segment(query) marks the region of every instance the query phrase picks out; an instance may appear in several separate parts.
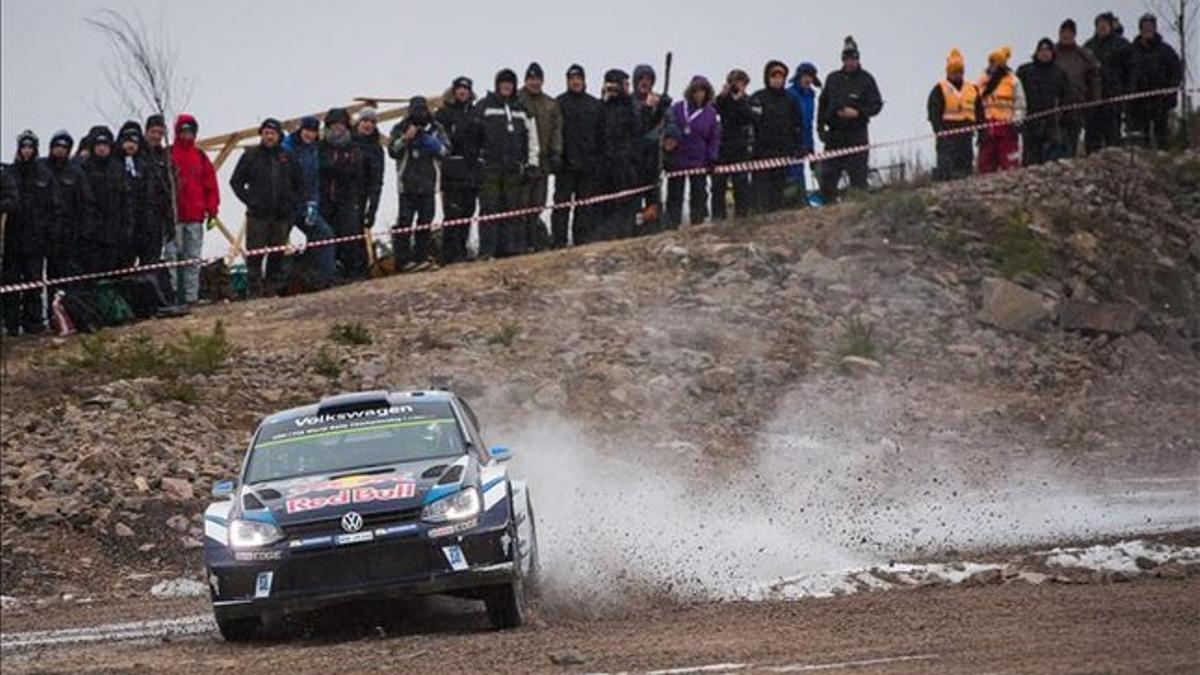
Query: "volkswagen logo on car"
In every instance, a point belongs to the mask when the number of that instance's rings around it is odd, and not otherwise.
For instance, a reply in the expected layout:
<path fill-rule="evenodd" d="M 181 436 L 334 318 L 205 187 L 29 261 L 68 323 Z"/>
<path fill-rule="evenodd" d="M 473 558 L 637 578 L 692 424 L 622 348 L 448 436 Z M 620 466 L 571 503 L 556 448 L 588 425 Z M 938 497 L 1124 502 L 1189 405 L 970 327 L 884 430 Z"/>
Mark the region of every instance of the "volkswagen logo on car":
<path fill-rule="evenodd" d="M 347 533 L 355 533 L 362 529 L 363 524 L 363 520 L 361 515 L 353 510 L 343 515 L 341 519 L 341 528 Z"/>

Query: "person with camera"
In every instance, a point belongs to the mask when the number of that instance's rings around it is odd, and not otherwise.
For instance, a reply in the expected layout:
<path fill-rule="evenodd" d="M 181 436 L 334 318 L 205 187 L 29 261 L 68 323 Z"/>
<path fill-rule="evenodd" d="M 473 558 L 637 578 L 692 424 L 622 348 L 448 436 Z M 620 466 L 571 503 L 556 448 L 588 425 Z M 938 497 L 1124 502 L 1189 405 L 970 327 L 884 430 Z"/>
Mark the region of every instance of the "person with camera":
<path fill-rule="evenodd" d="M 722 92 L 716 97 L 715 108 L 720 117 L 720 137 L 718 163 L 722 165 L 744 162 L 751 158 L 754 118 L 750 108 L 747 90 L 750 82 L 749 76 L 744 70 L 734 69 L 728 73 Z M 733 192 L 734 216 L 739 218 L 749 216 L 753 211 L 750 173 L 743 171 L 732 173 L 718 173 L 712 177 L 712 216 L 714 220 L 725 220 L 728 215 L 727 199 L 730 186 Z"/>
<path fill-rule="evenodd" d="M 449 90 L 444 94 L 442 107 L 437 111 L 435 118 L 449 140 L 449 153 L 441 161 L 442 200 L 445 220 L 456 220 L 473 217 L 477 209 L 481 177 L 480 154 L 480 129 L 473 116 L 475 101 L 472 79 L 460 76 L 454 79 Z M 442 232 L 441 263 L 446 264 L 467 260 L 470 225 L 443 226 Z"/>
<path fill-rule="evenodd" d="M 602 106 L 601 101 L 587 91 L 585 72 L 582 66 L 574 64 L 566 71 L 567 90 L 557 98 L 563 118 L 562 132 L 563 140 L 562 164 L 555 176 L 554 202 L 561 203 L 587 198 L 597 194 L 597 164 L 599 153 L 599 124 Z M 570 239 L 576 246 L 591 241 L 594 235 L 595 207 L 579 206 L 572 208 L 559 208 L 552 212 L 552 247 L 564 248 Z"/>
<path fill-rule="evenodd" d="M 301 117 L 300 127 L 286 137 L 283 144 L 284 149 L 294 156 L 300 167 L 301 181 L 301 194 L 294 223 L 305 235 L 308 242 L 313 243 L 333 238 L 333 230 L 323 217 L 320 209 L 321 189 L 320 167 L 318 143 L 320 120 L 314 116 Z M 313 286 L 318 289 L 329 287 L 336 282 L 336 253 L 333 245 L 315 247 L 305 253 L 315 267 L 316 277 Z"/>
<path fill-rule="evenodd" d="M 483 177 L 480 195 L 480 209 L 483 216 L 526 207 L 525 188 L 527 181 L 538 173 L 540 152 L 536 120 L 516 97 L 517 75 L 512 69 L 503 69 L 495 76 L 494 89 L 476 106 L 473 116 L 482 131 L 481 154 Z M 509 218 L 480 223 L 479 256 L 484 259 L 516 255 L 524 252 L 524 231 L 528 219 Z"/>
<path fill-rule="evenodd" d="M 648 191 L 640 196 L 642 220 L 642 235 L 662 231 L 661 166 L 660 162 L 661 144 L 665 138 L 674 136 L 675 132 L 670 127 L 673 123 L 669 111 L 672 104 L 670 96 L 655 94 L 653 90 L 657 77 L 654 68 L 646 63 L 635 67 L 633 73 L 634 99 L 637 103 L 643 132 L 636 148 L 638 177 L 641 185 L 654 185 L 655 189 Z"/>
<path fill-rule="evenodd" d="M 449 145 L 443 129 L 435 120 L 424 97 L 414 96 L 409 101 L 408 113 L 390 132 L 389 154 L 396 162 L 400 196 L 397 229 L 393 234 L 393 248 L 396 271 L 408 264 L 423 267 L 429 264 L 431 232 L 430 226 L 434 219 L 438 171 L 438 164 L 448 153 Z M 417 226 L 414 232 L 414 217 Z"/>
<path fill-rule="evenodd" d="M 638 172 L 639 144 L 643 138 L 641 108 L 629 94 L 629 75 L 620 69 L 610 69 L 605 75 L 604 95 L 601 107 L 598 144 L 600 151 L 599 182 L 602 193 L 615 193 L 641 185 Z M 635 195 L 606 201 L 597 206 L 596 214 L 597 230 L 595 240 L 611 240 L 633 236 L 637 213 L 642 197 Z"/>

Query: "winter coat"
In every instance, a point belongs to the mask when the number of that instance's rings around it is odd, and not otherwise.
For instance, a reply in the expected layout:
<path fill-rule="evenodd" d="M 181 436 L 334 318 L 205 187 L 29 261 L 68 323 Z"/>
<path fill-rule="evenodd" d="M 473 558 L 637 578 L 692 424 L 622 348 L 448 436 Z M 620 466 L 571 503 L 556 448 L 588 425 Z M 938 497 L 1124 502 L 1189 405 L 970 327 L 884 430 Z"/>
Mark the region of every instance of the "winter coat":
<path fill-rule="evenodd" d="M 6 252 L 35 256 L 44 255 L 46 243 L 34 217 L 33 201 L 36 193 L 37 157 L 26 161 L 18 158 L 12 165 L 4 165 L 3 204 L 0 204 L 0 212 L 8 213 L 4 245 Z"/>
<path fill-rule="evenodd" d="M 1016 73 L 1020 80 L 1025 94 L 1028 115 L 1033 115 L 1040 112 L 1053 109 L 1069 103 L 1071 99 L 1070 86 L 1066 73 L 1053 61 L 1045 63 L 1035 60 L 1021 66 Z M 1026 121 L 1026 130 L 1047 133 L 1058 128 L 1060 115 L 1056 114 Z"/>
<path fill-rule="evenodd" d="M 442 159 L 441 169 L 443 189 L 456 190 L 477 188 L 481 182 L 480 147 L 482 130 L 473 114 L 474 99 L 463 103 L 456 102 L 451 91 L 443 97 L 443 104 L 435 114 L 435 119 L 449 141 L 450 153 Z"/>
<path fill-rule="evenodd" d="M 619 94 L 608 97 L 601 102 L 599 145 L 602 158 L 598 170 L 607 189 L 622 189 L 632 187 L 637 181 L 637 164 L 641 159 L 640 145 L 644 139 L 643 119 L 639 105 L 627 94 Z"/>
<path fill-rule="evenodd" d="M 1071 92 L 1071 101 L 1076 102 L 1084 102 L 1098 100 L 1101 92 L 1100 71 L 1100 62 L 1090 51 L 1078 45 L 1068 46 L 1059 43 L 1056 48 L 1056 63 L 1064 72 L 1067 76 Z"/>
<path fill-rule="evenodd" d="M 485 171 L 522 172 L 529 166 L 538 167 L 540 152 L 536 121 L 516 97 L 505 99 L 491 91 L 473 110 L 474 120 L 481 128 L 481 160 Z"/>
<path fill-rule="evenodd" d="M 287 136 L 282 145 L 284 149 L 295 157 L 300 168 L 300 175 L 301 183 L 300 198 L 303 206 L 308 204 L 319 205 L 320 199 L 320 164 L 318 142 L 304 143 L 300 138 L 298 129 Z"/>
<path fill-rule="evenodd" d="M 182 114 L 176 125 L 177 141 L 171 146 L 171 160 L 177 170 L 177 218 L 179 223 L 200 222 L 218 214 L 220 196 L 214 168 L 206 153 L 195 146 L 194 141 L 185 141 L 178 138 L 180 123 L 188 121 L 189 117 Z"/>
<path fill-rule="evenodd" d="M 1103 97 L 1117 96 L 1126 92 L 1130 75 L 1131 46 L 1129 41 L 1122 36 L 1111 34 L 1106 38 L 1102 39 L 1094 36 L 1085 44 L 1085 48 L 1092 52 L 1100 64 L 1101 93 Z"/>
<path fill-rule="evenodd" d="M 884 103 L 875 80 L 869 72 L 860 68 L 852 72 L 841 70 L 830 73 L 825 80 L 825 85 L 819 97 L 817 123 L 828 148 L 841 148 L 869 143 L 869 120 L 881 113 Z M 857 110 L 860 116 L 852 119 L 844 119 L 836 114 L 845 106 Z"/>
<path fill-rule="evenodd" d="M 396 160 L 398 184 L 401 194 L 412 195 L 432 195 L 437 191 L 438 162 L 449 153 L 449 143 L 441 126 L 431 117 L 426 120 L 416 121 L 407 116 L 393 127 L 389 136 L 390 140 L 388 154 Z M 418 131 L 412 139 L 406 140 L 402 136 L 412 126 L 417 126 Z"/>
<path fill-rule="evenodd" d="M 563 116 L 557 100 L 543 93 L 534 94 L 522 86 L 517 98 L 536 122 L 539 152 L 539 166 L 544 173 L 553 173 L 559 169 L 563 150 Z"/>
<path fill-rule="evenodd" d="M 81 258 L 86 258 L 96 264 L 92 269 L 111 268 L 117 250 L 132 247 L 134 223 L 129 222 L 130 207 L 122 158 L 112 155 L 102 158 L 92 154 L 81 165 L 92 199 L 92 217 L 87 220 L 80 234 L 78 243 Z"/>
<path fill-rule="evenodd" d="M 147 197 L 150 221 L 146 224 L 148 228 L 146 236 L 152 236 L 152 232 L 158 232 L 159 244 L 150 248 L 161 248 L 163 239 L 174 236 L 175 207 L 172 184 L 175 178 L 168 148 L 149 146 L 143 152 L 145 158 L 148 177 L 147 190 Z"/>
<path fill-rule="evenodd" d="M 359 145 L 364 158 L 367 164 L 367 173 L 366 180 L 360 200 L 360 211 L 362 215 L 364 227 L 372 227 L 375 221 L 381 197 L 386 159 L 380 133 L 376 130 L 369 135 L 355 134 L 354 141 Z"/>
<path fill-rule="evenodd" d="M 332 142 L 326 137 L 317 142 L 320 182 L 320 207 L 327 212 L 335 208 L 357 208 L 368 183 L 368 164 L 360 146 L 353 142 L 352 137 L 347 137 L 343 144 Z"/>
<path fill-rule="evenodd" d="M 753 136 L 754 117 L 751 110 L 748 95 L 737 99 L 726 92 L 716 97 L 715 106 L 721 121 L 721 133 L 719 159 L 721 163 L 741 162 L 750 159 Z"/>
<path fill-rule="evenodd" d="M 984 119 L 983 98 L 977 85 L 964 79 L 962 86 L 958 87 L 948 80 L 943 80 L 933 86 L 927 100 L 927 116 L 932 128 L 935 132 L 970 126 Z M 947 119 L 947 94 L 943 87 L 952 87 L 953 91 L 949 94 L 956 103 L 951 103 L 951 114 L 957 113 L 962 119 Z"/>
<path fill-rule="evenodd" d="M 111 159 L 120 167 L 123 177 L 123 206 L 124 210 L 122 228 L 124 234 L 127 238 L 120 245 L 119 257 L 126 262 L 137 256 L 139 248 L 138 237 L 144 233 L 152 219 L 151 205 L 149 198 L 151 177 L 150 162 L 142 152 L 135 155 L 114 157 Z"/>
<path fill-rule="evenodd" d="M 36 229 L 43 235 L 48 256 L 71 259 L 75 256 L 80 232 L 91 217 L 91 194 L 82 170 L 77 163 L 68 158 L 60 160 L 50 157 L 37 159 L 34 181 L 34 192 L 31 205 Z"/>
<path fill-rule="evenodd" d="M 798 122 L 801 118 L 800 109 L 784 88 L 774 89 L 769 86 L 769 73 L 773 67 L 783 65 L 773 61 L 766 65 L 763 75 L 764 87 L 750 97 L 750 106 L 754 119 L 754 138 L 753 153 L 756 158 L 792 157 L 799 155 L 802 148 L 802 136 Z"/>
<path fill-rule="evenodd" d="M 1140 35 L 1132 41 L 1130 55 L 1130 70 L 1127 90 L 1131 93 L 1178 87 L 1182 78 L 1182 69 L 1179 57 L 1175 50 L 1163 41 L 1161 35 L 1156 35 L 1150 40 L 1144 40 Z M 1130 112 L 1136 115 L 1152 115 L 1161 111 L 1173 109 L 1177 104 L 1177 96 L 1166 96 L 1135 100 L 1130 103 Z"/>
<path fill-rule="evenodd" d="M 678 170 L 704 168 L 713 166 L 719 157 L 721 128 L 721 124 L 717 111 L 711 103 L 695 109 L 690 100 L 685 99 L 675 104 L 671 110 L 675 127 L 679 129 L 679 143 L 669 157 L 669 167 Z"/>
<path fill-rule="evenodd" d="M 241 202 L 246 205 L 247 216 L 259 218 L 294 218 L 301 209 L 304 186 L 300 164 L 295 156 L 279 146 L 268 148 L 261 145 L 246 150 L 237 163 L 229 184 Z"/>
<path fill-rule="evenodd" d="M 796 103 L 798 110 L 798 116 L 796 122 L 801 134 L 802 154 L 808 154 L 815 151 L 815 134 L 814 129 L 817 93 L 815 89 L 802 87 L 799 82 L 794 80 L 787 90 L 788 95 Z"/>
<path fill-rule="evenodd" d="M 602 105 L 599 99 L 585 92 L 576 93 L 568 91 L 560 95 L 557 99 L 563 118 L 562 133 L 563 143 L 562 168 L 571 171 L 591 172 L 595 169 L 598 161 L 600 128 Z"/>

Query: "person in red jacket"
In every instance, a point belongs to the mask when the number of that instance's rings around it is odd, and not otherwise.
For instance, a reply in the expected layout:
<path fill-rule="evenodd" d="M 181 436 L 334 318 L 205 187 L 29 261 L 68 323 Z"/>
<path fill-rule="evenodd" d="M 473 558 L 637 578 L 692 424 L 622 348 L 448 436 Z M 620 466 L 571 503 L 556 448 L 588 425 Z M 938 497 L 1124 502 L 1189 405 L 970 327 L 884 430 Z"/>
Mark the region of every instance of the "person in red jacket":
<path fill-rule="evenodd" d="M 177 175 L 176 202 L 176 224 L 174 237 L 167 240 L 164 250 L 164 258 L 168 260 L 195 260 L 201 258 L 206 221 L 217 216 L 219 207 L 219 191 L 214 168 L 206 153 L 194 145 L 199 124 L 192 115 L 184 113 L 178 116 L 175 123 L 175 142 L 171 147 L 171 159 Z M 199 293 L 199 265 L 190 265 L 177 268 L 172 277 L 176 295 L 182 303 L 192 304 L 197 301 Z"/>

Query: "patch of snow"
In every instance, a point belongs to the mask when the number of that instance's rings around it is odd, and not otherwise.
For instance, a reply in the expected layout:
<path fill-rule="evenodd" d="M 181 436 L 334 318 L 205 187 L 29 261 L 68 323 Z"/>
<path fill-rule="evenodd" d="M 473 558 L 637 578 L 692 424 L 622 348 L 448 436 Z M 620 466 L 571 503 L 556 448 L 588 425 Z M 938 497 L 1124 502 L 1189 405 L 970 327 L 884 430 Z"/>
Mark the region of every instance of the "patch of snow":
<path fill-rule="evenodd" d="M 1200 547 L 1178 547 L 1155 544 L 1149 544 L 1142 540 L 1121 541 L 1113 545 L 1099 545 L 1083 548 L 1056 548 L 1047 552 L 1045 562 L 1048 566 L 1138 573 L 1140 569 L 1136 562 L 1138 558 L 1144 558 L 1161 565 L 1169 561 L 1181 562 L 1186 564 L 1200 562 Z"/>
<path fill-rule="evenodd" d="M 208 588 L 204 583 L 191 579 L 182 577 L 159 582 L 150 589 L 150 594 L 154 597 L 160 599 L 171 599 L 176 598 L 199 597 L 208 593 Z"/>

